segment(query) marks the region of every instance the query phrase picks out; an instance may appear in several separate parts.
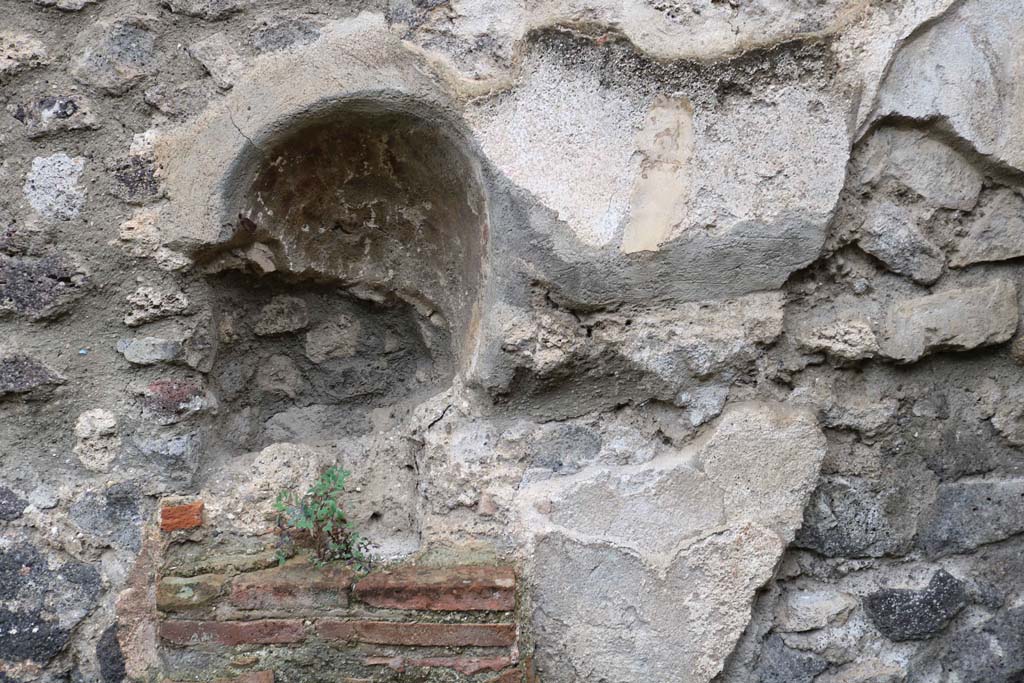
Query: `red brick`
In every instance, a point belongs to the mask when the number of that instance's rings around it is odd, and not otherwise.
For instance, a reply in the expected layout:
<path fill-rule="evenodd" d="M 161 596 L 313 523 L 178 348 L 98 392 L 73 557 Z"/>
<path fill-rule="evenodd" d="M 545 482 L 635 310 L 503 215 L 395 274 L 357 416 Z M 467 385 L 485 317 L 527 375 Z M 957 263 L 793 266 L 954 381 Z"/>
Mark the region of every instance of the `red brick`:
<path fill-rule="evenodd" d="M 441 569 L 410 567 L 371 574 L 355 584 L 355 596 L 364 603 L 376 607 L 402 609 L 468 611 L 484 610 L 493 611 L 508 611 L 515 608 L 515 575 L 510 567 L 462 566 Z"/>
<path fill-rule="evenodd" d="M 499 671 L 508 667 L 513 663 L 510 656 L 480 658 L 468 657 L 443 657 L 421 658 L 386 657 L 369 657 L 364 660 L 364 664 L 371 666 L 386 666 L 401 673 L 409 667 L 438 668 L 449 668 L 466 675 L 471 675 L 488 671 Z"/>
<path fill-rule="evenodd" d="M 348 605 L 348 593 L 353 581 L 354 573 L 346 567 L 315 568 L 305 561 L 237 576 L 233 581 L 230 599 L 232 604 L 244 610 L 292 609 L 315 608 L 342 608 Z"/>
<path fill-rule="evenodd" d="M 511 646 L 516 640 L 515 626 L 511 624 L 458 624 L 436 623 L 411 623 L 355 620 L 349 621 L 321 620 L 317 626 L 318 634 L 327 639 L 391 645 L 452 647 L 466 646 L 487 647 Z"/>
<path fill-rule="evenodd" d="M 234 678 L 222 678 L 214 679 L 212 683 L 274 683 L 274 675 L 272 671 L 261 671 L 257 672 L 244 673 Z M 163 679 L 162 683 L 184 683 L 168 679 Z"/>
<path fill-rule="evenodd" d="M 497 676 L 488 680 L 486 683 L 523 683 L 524 679 L 524 675 L 522 670 L 517 668 L 508 670 Z"/>
<path fill-rule="evenodd" d="M 245 644 L 275 644 L 301 642 L 305 637 L 305 631 L 301 620 L 265 620 L 246 622 L 180 621 L 163 621 L 159 627 L 159 634 L 162 639 L 178 645 L 187 645 L 212 644 L 230 646 Z"/>
<path fill-rule="evenodd" d="M 166 532 L 196 528 L 202 526 L 202 515 L 204 507 L 203 501 L 196 502 L 180 505 L 170 505 L 162 507 L 160 513 L 160 525 L 162 530 Z"/>

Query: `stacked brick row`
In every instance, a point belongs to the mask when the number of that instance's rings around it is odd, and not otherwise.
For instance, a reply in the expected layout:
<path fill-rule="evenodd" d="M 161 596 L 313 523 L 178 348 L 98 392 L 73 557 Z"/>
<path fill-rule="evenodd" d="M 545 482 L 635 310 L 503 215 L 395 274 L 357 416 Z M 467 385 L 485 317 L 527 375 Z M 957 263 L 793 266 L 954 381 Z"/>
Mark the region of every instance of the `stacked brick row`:
<path fill-rule="evenodd" d="M 506 566 L 470 565 L 440 568 L 396 567 L 362 576 L 343 566 L 315 567 L 299 557 L 279 566 L 271 551 L 247 555 L 213 555 L 197 562 L 166 563 L 157 585 L 156 598 L 161 659 L 169 681 L 208 680 L 247 683 L 289 683 L 293 681 L 327 681 L 347 683 L 370 681 L 475 681 L 494 683 L 522 683 L 533 678 L 519 660 L 515 619 L 516 581 L 514 570 Z M 162 526 L 166 532 L 185 529 L 201 524 L 201 503 L 163 509 Z"/>

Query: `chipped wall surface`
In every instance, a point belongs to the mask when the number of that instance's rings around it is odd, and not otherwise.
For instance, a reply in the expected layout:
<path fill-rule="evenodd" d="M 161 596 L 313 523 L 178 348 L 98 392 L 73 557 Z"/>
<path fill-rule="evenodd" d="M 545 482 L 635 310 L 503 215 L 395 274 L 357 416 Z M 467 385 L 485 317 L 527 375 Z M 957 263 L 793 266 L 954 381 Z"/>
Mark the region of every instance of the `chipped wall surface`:
<path fill-rule="evenodd" d="M 62 683 L 137 681 L 544 681 L 548 683 L 1012 683 L 1024 676 L 1024 344 L 1019 328 L 1024 244 L 1024 0 L 511 0 L 309 0 L 0 0 L 0 681 Z M 386 569 L 361 583 L 337 569 L 271 568 L 278 543 L 273 503 L 281 488 L 303 489 L 331 464 L 353 472 L 343 505 Z"/>

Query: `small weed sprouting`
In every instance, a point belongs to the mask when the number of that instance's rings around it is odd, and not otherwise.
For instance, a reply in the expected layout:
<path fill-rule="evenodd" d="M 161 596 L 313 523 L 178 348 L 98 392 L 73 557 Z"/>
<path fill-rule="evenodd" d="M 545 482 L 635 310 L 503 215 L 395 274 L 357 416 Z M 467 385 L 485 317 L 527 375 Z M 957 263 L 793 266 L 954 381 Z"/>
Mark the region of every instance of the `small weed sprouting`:
<path fill-rule="evenodd" d="M 277 555 L 280 564 L 294 552 L 296 535 L 306 535 L 312 543 L 314 553 L 310 558 L 316 566 L 321 567 L 332 561 L 341 561 L 364 573 L 370 571 L 372 563 L 371 552 L 373 545 L 356 531 L 338 502 L 351 473 L 339 467 L 330 467 L 322 473 L 303 496 L 292 490 L 283 490 L 278 493 L 273 507 L 278 513 L 279 540 Z"/>

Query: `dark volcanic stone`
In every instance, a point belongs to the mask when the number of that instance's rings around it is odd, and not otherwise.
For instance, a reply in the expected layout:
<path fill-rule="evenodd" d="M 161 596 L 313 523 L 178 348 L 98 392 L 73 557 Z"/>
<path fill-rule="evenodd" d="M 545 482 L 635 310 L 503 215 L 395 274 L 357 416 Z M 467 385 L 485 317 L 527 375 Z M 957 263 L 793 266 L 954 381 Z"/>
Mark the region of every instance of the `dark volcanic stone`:
<path fill-rule="evenodd" d="M 144 203 L 159 198 L 161 194 L 161 190 L 155 174 L 155 168 L 152 162 L 141 156 L 131 156 L 120 161 L 113 169 L 113 175 L 118 184 L 116 191 L 117 196 L 130 203 Z"/>
<path fill-rule="evenodd" d="M 21 498 L 11 489 L 4 486 L 0 486 L 0 521 L 12 521 L 21 517 L 27 502 Z"/>
<path fill-rule="evenodd" d="M 0 357 L 0 397 L 11 394 L 23 394 L 44 386 L 64 383 L 62 378 L 37 360 L 23 354 L 11 354 Z"/>
<path fill-rule="evenodd" d="M 127 678 L 124 657 L 117 636 L 117 624 L 114 623 L 104 631 L 97 643 L 96 650 L 96 656 L 104 683 L 120 683 Z"/>
<path fill-rule="evenodd" d="M 811 683 L 816 676 L 829 667 L 827 661 L 821 657 L 813 654 L 800 652 L 787 647 L 779 635 L 771 635 L 762 649 L 756 672 L 756 683 Z"/>
<path fill-rule="evenodd" d="M 892 512 L 907 508 L 901 504 L 902 493 L 892 488 L 877 489 L 869 482 L 852 478 L 823 478 L 805 509 L 803 525 L 797 535 L 795 543 L 798 547 L 808 548 L 828 557 L 876 557 L 904 552 L 911 546 L 912 531 Z"/>
<path fill-rule="evenodd" d="M 11 257 L 0 254 L 0 312 L 8 310 L 33 320 L 45 319 L 63 312 L 69 303 L 81 296 L 87 283 L 85 274 L 72 267 L 59 256 L 53 254 L 41 257 Z"/>
<path fill-rule="evenodd" d="M 1024 531 L 1024 478 L 1000 481 L 982 481 L 949 483 L 940 485 L 934 504 L 925 518 L 918 540 L 919 545 L 930 557 L 939 557 L 972 550 L 981 545 L 1002 540 Z"/>
<path fill-rule="evenodd" d="M 0 607 L 0 634 L 4 634 L 0 641 L 0 659 L 14 662 L 28 660 L 43 664 L 47 663 L 62 650 L 69 638 L 70 633 L 60 628 L 56 622 L 44 619 L 37 613 L 23 614 Z"/>
<path fill-rule="evenodd" d="M 139 491 L 128 482 L 113 485 L 104 491 L 93 491 L 85 493 L 70 508 L 70 517 L 78 527 L 115 546 L 135 550 L 139 548 L 141 533 L 142 515 L 137 502 L 141 495 Z"/>
<path fill-rule="evenodd" d="M 947 654 L 943 659 L 946 671 L 957 671 L 961 683 L 1021 683 L 1024 679 L 1024 608 L 1016 608 L 997 616 L 978 629 L 967 633 L 961 638 L 957 638 Z"/>
<path fill-rule="evenodd" d="M 919 591 L 913 590 L 888 589 L 874 592 L 865 599 L 864 604 L 868 616 L 879 631 L 892 641 L 899 641 L 930 638 L 939 633 L 966 604 L 966 593 L 963 583 L 941 569 L 932 578 L 927 588 Z"/>

